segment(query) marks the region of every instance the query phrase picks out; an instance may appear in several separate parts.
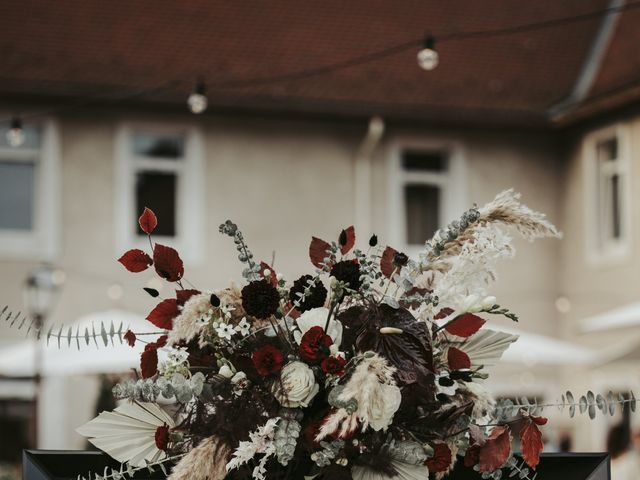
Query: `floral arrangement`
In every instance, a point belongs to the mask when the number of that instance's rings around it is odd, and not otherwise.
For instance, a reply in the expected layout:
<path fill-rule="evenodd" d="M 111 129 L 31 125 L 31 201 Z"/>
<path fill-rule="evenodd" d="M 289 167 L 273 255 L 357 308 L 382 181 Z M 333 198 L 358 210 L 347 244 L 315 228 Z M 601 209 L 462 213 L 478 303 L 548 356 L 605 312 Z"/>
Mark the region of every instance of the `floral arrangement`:
<path fill-rule="evenodd" d="M 505 191 L 482 208 L 472 208 L 425 243 L 416 259 L 380 243 L 374 234 L 359 249 L 353 226 L 340 231 L 334 242 L 313 237 L 309 246 L 310 272 L 290 282 L 277 272 L 276 266 L 255 259 L 237 225 L 227 220 L 219 229 L 234 242 L 243 267 L 244 284 L 211 291 L 198 290 L 187 281 L 178 251 L 152 241 L 158 219 L 146 208 L 138 222 L 149 238 L 151 253 L 136 249 L 126 252 L 118 261 L 133 273 L 153 268 L 161 278 L 176 285 L 176 297 L 162 299 L 146 318 L 158 330 L 150 332 L 124 332 L 123 337 L 134 349 L 144 342 L 138 378 L 115 385 L 114 396 L 124 402 L 114 412 L 104 412 L 77 431 L 124 466 L 98 478 L 120 478 L 143 467 L 160 466 L 172 480 L 273 479 L 289 478 L 375 480 L 423 480 L 445 478 L 458 460 L 487 478 L 500 479 L 505 468 L 520 478 L 531 478 L 543 448 L 540 427 L 548 421 L 539 415 L 542 405 L 495 401 L 483 385 L 489 369 L 518 336 L 486 328 L 487 317 L 501 315 L 517 322 L 517 316 L 488 295 L 497 260 L 515 255 L 509 230 L 529 240 L 560 235 L 544 216 L 522 205 L 514 191 Z M 513 456 L 510 422 L 520 420 L 521 456 Z M 563 404 L 575 410 L 577 401 L 563 398 Z M 157 290 L 144 288 L 151 297 L 159 297 Z"/>

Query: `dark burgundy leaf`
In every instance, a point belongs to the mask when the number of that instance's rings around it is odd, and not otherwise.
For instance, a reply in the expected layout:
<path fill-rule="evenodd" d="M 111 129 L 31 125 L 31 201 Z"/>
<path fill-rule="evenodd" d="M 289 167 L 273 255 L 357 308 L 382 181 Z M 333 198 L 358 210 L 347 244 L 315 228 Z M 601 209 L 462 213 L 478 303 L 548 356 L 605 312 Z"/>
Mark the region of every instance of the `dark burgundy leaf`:
<path fill-rule="evenodd" d="M 157 349 L 166 346 L 167 336 L 160 336 L 156 342 L 152 342 L 146 345 L 144 351 L 141 355 L 141 370 L 143 378 L 149 378 L 153 376 L 157 373 L 158 358 Z"/>
<path fill-rule="evenodd" d="M 124 338 L 131 347 L 134 347 L 136 341 L 136 337 L 135 333 L 130 330 L 126 330 L 128 331 L 124 334 Z"/>
<path fill-rule="evenodd" d="M 445 330 L 450 334 L 466 338 L 477 332 L 486 322 L 482 318 L 470 313 L 465 313 L 456 318 L 445 327 Z"/>
<path fill-rule="evenodd" d="M 525 461 L 531 468 L 535 469 L 539 462 L 541 453 L 543 449 L 542 434 L 538 427 L 537 423 L 531 419 L 525 423 L 520 432 L 521 447 L 522 451 L 522 456 Z"/>
<path fill-rule="evenodd" d="M 145 208 L 142 214 L 139 218 L 139 225 L 142 231 L 149 235 L 154 231 L 157 226 L 157 220 L 156 216 L 152 210 L 146 207 Z"/>
<path fill-rule="evenodd" d="M 480 448 L 479 455 L 479 468 L 481 472 L 491 472 L 501 467 L 509 457 L 511 446 L 511 436 L 509 428 L 502 425 L 494 428 L 490 435 L 487 439 L 485 444 Z"/>
<path fill-rule="evenodd" d="M 352 249 L 355 244 L 356 239 L 354 226 L 349 226 L 346 230 L 342 230 L 340 237 L 340 248 L 342 255 L 346 254 Z"/>
<path fill-rule="evenodd" d="M 450 370 L 456 370 L 469 369 L 471 366 L 471 362 L 469 356 L 464 352 L 457 348 L 453 347 L 449 347 L 447 357 L 448 363 Z"/>
<path fill-rule="evenodd" d="M 171 330 L 173 325 L 172 320 L 179 315 L 178 304 L 176 299 L 166 299 L 159 303 L 149 314 L 146 318 L 148 320 L 156 326 L 163 329 Z"/>
<path fill-rule="evenodd" d="M 266 262 L 262 261 L 260 263 L 260 274 L 265 280 L 269 281 L 272 286 L 277 287 L 278 283 L 276 271 L 269 265 Z M 269 272 L 269 276 L 265 276 L 265 270 Z"/>
<path fill-rule="evenodd" d="M 316 237 L 312 237 L 312 240 L 309 247 L 309 254 L 312 264 L 318 268 L 323 268 L 323 262 L 325 257 L 329 256 L 330 246 L 327 242 Z"/>
<path fill-rule="evenodd" d="M 445 318 L 454 312 L 453 308 L 446 307 L 442 309 L 434 316 L 434 320 L 439 320 Z"/>
<path fill-rule="evenodd" d="M 131 249 L 121 256 L 118 260 L 128 271 L 135 273 L 141 272 L 147 269 L 153 262 L 149 255 L 143 251 L 139 249 Z"/>
<path fill-rule="evenodd" d="M 469 447 L 466 452 L 464 459 L 464 467 L 471 468 L 479 463 L 479 459 L 480 447 L 477 445 Z"/>
<path fill-rule="evenodd" d="M 437 473 L 447 471 L 451 465 L 452 461 L 452 452 L 446 443 L 437 443 L 433 445 L 434 451 L 433 456 L 426 460 L 425 464 L 427 467 L 430 473 Z"/>
<path fill-rule="evenodd" d="M 393 263 L 397 251 L 391 247 L 387 246 L 383 253 L 380 261 L 380 265 L 381 271 L 385 277 L 390 278 L 397 267 Z"/>
<path fill-rule="evenodd" d="M 176 290 L 176 295 L 177 303 L 179 306 L 183 306 L 192 296 L 197 295 L 201 293 L 199 290 L 193 289 L 182 289 L 180 290 Z"/>
<path fill-rule="evenodd" d="M 210 296 L 210 303 L 214 308 L 218 308 L 220 306 L 221 302 L 219 297 L 214 293 L 213 292 Z"/>
<path fill-rule="evenodd" d="M 155 269 L 159 276 L 170 282 L 175 282 L 180 280 L 184 273 L 184 268 L 183 263 L 177 251 L 170 247 L 159 244 L 156 244 L 154 248 L 153 258 Z"/>
<path fill-rule="evenodd" d="M 144 379 L 152 377 L 157 373 L 158 360 L 157 349 L 146 349 L 141 355 L 141 360 L 140 365 L 142 376 Z"/>

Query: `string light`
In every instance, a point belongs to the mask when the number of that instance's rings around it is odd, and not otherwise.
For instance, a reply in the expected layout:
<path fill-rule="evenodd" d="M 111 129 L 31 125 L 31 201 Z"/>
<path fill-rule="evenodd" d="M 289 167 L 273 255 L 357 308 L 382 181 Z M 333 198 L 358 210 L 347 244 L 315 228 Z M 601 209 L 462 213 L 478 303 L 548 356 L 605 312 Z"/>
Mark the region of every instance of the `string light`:
<path fill-rule="evenodd" d="M 187 103 L 191 112 L 195 114 L 200 114 L 204 112 L 207 108 L 208 104 L 208 100 L 206 96 L 206 88 L 205 84 L 203 80 L 199 79 L 196 83 L 195 87 L 193 91 L 188 98 Z"/>
<path fill-rule="evenodd" d="M 438 66 L 439 62 L 439 57 L 438 53 L 435 49 L 435 38 L 430 35 L 426 35 L 423 40 L 422 45 L 422 49 L 418 53 L 417 57 L 419 66 L 423 69 L 429 71 L 433 70 Z"/>
<path fill-rule="evenodd" d="M 25 140 L 25 134 L 23 129 L 22 120 L 17 116 L 12 118 L 10 128 L 7 132 L 7 140 L 10 146 L 15 148 L 19 147 L 23 145 Z"/>

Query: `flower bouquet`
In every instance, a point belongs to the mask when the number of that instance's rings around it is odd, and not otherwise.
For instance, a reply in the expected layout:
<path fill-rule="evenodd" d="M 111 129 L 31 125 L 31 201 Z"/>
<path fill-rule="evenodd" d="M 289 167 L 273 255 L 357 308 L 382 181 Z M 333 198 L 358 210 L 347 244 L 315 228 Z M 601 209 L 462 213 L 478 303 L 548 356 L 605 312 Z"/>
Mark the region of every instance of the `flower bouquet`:
<path fill-rule="evenodd" d="M 279 479 L 427 480 L 444 478 L 458 460 L 487 478 L 499 479 L 504 473 L 532 479 L 543 447 L 540 427 L 547 422 L 535 404 L 496 403 L 483 384 L 490 367 L 518 337 L 485 327 L 487 317 L 499 315 L 517 321 L 517 315 L 499 305 L 486 289 L 495 277 L 495 261 L 515 255 L 509 230 L 527 239 L 560 236 L 544 216 L 522 205 L 514 191 L 503 192 L 483 208 L 472 208 L 425 243 L 416 259 L 381 243 L 375 235 L 358 243 L 353 226 L 342 230 L 332 242 L 313 237 L 309 246 L 310 272 L 290 282 L 277 272 L 277 267 L 255 259 L 237 225 L 227 220 L 219 229 L 234 242 L 243 267 L 244 284 L 211 291 L 198 290 L 186 280 L 180 255 L 172 248 L 152 241 L 157 218 L 146 208 L 138 223 L 149 238 L 150 254 L 138 249 L 127 251 L 118 261 L 133 273 L 153 267 L 161 278 L 176 285 L 176 297 L 162 299 L 146 318 L 157 330 L 148 332 L 115 332 L 135 348 L 144 342 L 138 378 L 117 384 L 113 393 L 122 404 L 112 412 L 104 412 L 78 430 L 96 446 L 123 464 L 120 468 L 94 478 L 122 478 L 140 468 L 161 468 L 172 480 Z M 510 421 L 519 420 L 522 456 L 513 456 Z M 562 403 L 575 411 L 577 401 L 563 397 Z M 154 298 L 158 291 L 144 288 Z"/>

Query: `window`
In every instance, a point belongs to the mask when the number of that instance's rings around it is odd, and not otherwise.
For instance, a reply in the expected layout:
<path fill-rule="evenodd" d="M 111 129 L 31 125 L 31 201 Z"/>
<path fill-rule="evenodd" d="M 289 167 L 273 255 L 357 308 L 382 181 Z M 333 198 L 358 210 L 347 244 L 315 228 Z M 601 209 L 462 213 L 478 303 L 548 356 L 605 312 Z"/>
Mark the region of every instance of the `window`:
<path fill-rule="evenodd" d="M 56 234 L 57 196 L 57 168 L 58 156 L 55 129 L 52 122 L 44 122 L 40 124 L 27 124 L 23 126 L 25 138 L 22 145 L 14 147 L 9 145 L 7 138 L 8 124 L 0 124 L 0 255 L 21 258 L 36 258 L 50 260 L 57 250 Z"/>
<path fill-rule="evenodd" d="M 585 190 L 588 197 L 587 201 L 589 230 L 588 235 L 591 260 L 599 261 L 623 257 L 628 252 L 629 240 L 629 170 L 628 141 L 626 129 L 619 126 L 596 132 L 588 136 L 585 143 L 587 151 L 587 185 Z"/>
<path fill-rule="evenodd" d="M 117 247 L 119 251 L 131 248 L 134 244 L 141 248 L 146 244 L 145 236 L 138 226 L 136 220 L 145 207 L 152 209 L 160 220 L 154 234 L 159 242 L 171 245 L 178 249 L 185 260 L 197 261 L 201 253 L 201 222 L 198 217 L 203 200 L 202 151 L 200 133 L 194 128 L 171 127 L 152 125 L 131 125 L 120 128 L 117 137 L 116 159 L 117 171 L 116 199 L 119 222 Z"/>
<path fill-rule="evenodd" d="M 393 149 L 391 179 L 392 202 L 390 215 L 391 219 L 391 236 L 396 244 L 410 250 L 419 248 L 441 227 L 453 219 L 463 211 L 466 197 L 466 189 L 462 151 L 458 144 L 453 142 L 429 141 L 398 142 Z"/>

